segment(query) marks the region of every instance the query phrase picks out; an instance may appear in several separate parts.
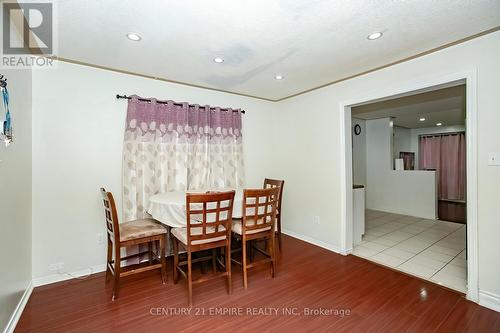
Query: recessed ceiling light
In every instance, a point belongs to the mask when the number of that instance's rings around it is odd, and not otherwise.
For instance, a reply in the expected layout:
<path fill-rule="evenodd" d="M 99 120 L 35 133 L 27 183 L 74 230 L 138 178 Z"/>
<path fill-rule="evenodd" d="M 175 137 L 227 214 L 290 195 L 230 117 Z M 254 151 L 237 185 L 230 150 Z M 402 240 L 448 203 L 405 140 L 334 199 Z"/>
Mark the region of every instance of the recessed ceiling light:
<path fill-rule="evenodd" d="M 224 61 L 225 60 L 220 57 L 216 57 L 212 60 L 216 63 L 223 63 Z"/>
<path fill-rule="evenodd" d="M 442 123 L 440 122 L 435 124 L 437 125 L 435 126 L 442 126 Z"/>
<path fill-rule="evenodd" d="M 276 75 L 273 77 L 277 80 L 281 80 L 284 79 L 284 76 L 280 75 Z"/>
<path fill-rule="evenodd" d="M 381 36 L 382 38 L 383 33 L 381 32 L 375 32 L 367 36 L 367 39 L 371 40 L 375 40 L 380 38 Z"/>
<path fill-rule="evenodd" d="M 427 119 L 423 117 L 418 120 L 422 122 L 426 120 Z"/>
<path fill-rule="evenodd" d="M 138 34 L 134 33 L 129 33 L 125 36 L 129 39 L 133 41 L 139 41 L 143 38 Z"/>

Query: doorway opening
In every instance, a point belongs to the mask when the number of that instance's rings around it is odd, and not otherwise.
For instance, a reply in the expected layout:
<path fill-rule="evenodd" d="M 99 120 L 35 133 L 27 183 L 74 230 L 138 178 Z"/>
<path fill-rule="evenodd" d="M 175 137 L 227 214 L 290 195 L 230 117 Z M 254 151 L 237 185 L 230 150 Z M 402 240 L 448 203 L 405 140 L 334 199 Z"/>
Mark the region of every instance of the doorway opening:
<path fill-rule="evenodd" d="M 447 80 L 397 92 L 361 97 L 353 102 L 342 104 L 344 128 L 344 169 L 346 175 L 343 220 L 343 252 L 359 256 L 465 293 L 470 300 L 477 301 L 476 197 L 475 190 L 477 179 L 475 167 L 476 154 L 475 141 L 475 115 L 474 75 L 468 74 L 454 80 Z"/>

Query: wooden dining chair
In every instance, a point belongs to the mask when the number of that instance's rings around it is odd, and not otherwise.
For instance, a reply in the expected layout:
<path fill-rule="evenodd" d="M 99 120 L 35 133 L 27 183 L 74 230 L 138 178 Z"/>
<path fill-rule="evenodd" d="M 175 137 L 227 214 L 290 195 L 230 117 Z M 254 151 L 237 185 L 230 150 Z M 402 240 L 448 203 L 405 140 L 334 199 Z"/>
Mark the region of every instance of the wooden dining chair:
<path fill-rule="evenodd" d="M 192 292 L 193 284 L 199 283 L 222 276 L 227 278 L 227 288 L 228 294 L 232 294 L 231 267 L 231 236 L 232 216 L 235 191 L 227 192 L 213 192 L 197 194 L 186 193 L 186 205 L 187 227 L 173 228 L 172 231 L 174 238 L 173 248 L 174 252 L 174 268 L 173 275 L 174 283 L 178 282 L 178 273 L 180 272 L 186 280 L 188 288 L 188 302 L 191 307 L 192 303 Z M 209 275 L 193 280 L 192 268 L 192 264 L 198 262 L 207 261 L 212 259 L 212 264 L 213 274 Z M 212 256 L 204 256 L 193 259 L 193 253 L 205 250 L 212 250 Z M 223 247 L 225 258 L 224 262 L 220 261 L 216 256 L 216 250 Z M 179 261 L 179 244 L 186 250 L 186 260 Z M 224 272 L 216 274 L 216 259 L 219 264 L 225 268 Z M 187 266 L 187 274 L 182 268 L 182 266 Z"/>
<path fill-rule="evenodd" d="M 114 281 L 112 301 L 118 298 L 120 278 L 126 276 L 154 269 L 161 269 L 162 282 L 166 284 L 166 262 L 165 253 L 166 229 L 160 223 L 153 219 L 139 219 L 123 223 L 119 223 L 115 202 L 112 194 L 101 187 L 101 193 L 104 204 L 106 226 L 107 232 L 107 253 L 106 276 L 106 284 L 112 275 Z M 123 257 L 121 255 L 121 248 L 141 244 L 148 244 L 148 251 L 135 254 Z M 149 255 L 149 262 L 122 266 L 121 261 L 141 256 L 147 254 Z M 152 244 L 158 242 L 160 251 L 159 257 L 153 258 L 152 249 Z"/>
<path fill-rule="evenodd" d="M 281 230 L 282 228 L 281 223 L 281 219 L 282 205 L 281 207 L 283 190 L 285 181 L 283 180 L 278 180 L 265 178 L 263 188 L 274 188 L 278 187 L 280 189 L 279 191 L 278 204 L 277 202 L 276 229 L 275 233 L 278 240 L 278 244 L 280 255 L 282 251 L 282 241 Z"/>
<path fill-rule="evenodd" d="M 243 283 L 245 290 L 247 287 L 247 269 L 260 265 L 270 263 L 272 277 L 274 278 L 276 269 L 275 264 L 275 229 L 280 187 L 264 189 L 245 189 L 243 194 L 242 219 L 235 219 L 233 223 L 233 232 L 237 238 L 241 239 L 241 249 L 236 250 L 241 252 L 241 261 L 234 260 L 232 261 L 242 266 L 243 274 Z M 247 262 L 247 241 L 266 240 L 267 248 L 267 252 L 257 247 L 255 249 L 263 254 L 266 258 L 256 261 Z"/>

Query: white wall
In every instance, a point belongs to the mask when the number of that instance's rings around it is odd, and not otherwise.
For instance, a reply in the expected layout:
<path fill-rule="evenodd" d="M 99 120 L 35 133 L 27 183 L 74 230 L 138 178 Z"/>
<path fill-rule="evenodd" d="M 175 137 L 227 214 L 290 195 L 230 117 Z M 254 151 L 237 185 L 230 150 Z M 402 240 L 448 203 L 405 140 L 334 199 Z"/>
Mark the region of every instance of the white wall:
<path fill-rule="evenodd" d="M 366 131 L 365 120 L 362 119 L 352 118 L 352 153 L 353 159 L 352 163 L 353 169 L 353 184 L 366 185 Z M 361 132 L 358 136 L 354 134 L 354 125 L 360 125 Z"/>
<path fill-rule="evenodd" d="M 411 152 L 411 131 L 410 129 L 398 126 L 393 126 L 393 160 L 399 157 L 399 152 Z"/>
<path fill-rule="evenodd" d="M 367 175 L 368 183 L 374 177 L 382 172 L 388 171 L 392 169 L 392 146 L 393 130 L 390 118 L 380 118 L 382 119 L 366 120 L 366 133 L 367 169 Z"/>
<path fill-rule="evenodd" d="M 465 131 L 465 126 L 461 125 L 457 125 L 453 126 L 445 126 L 425 128 L 411 129 L 411 151 L 415 152 L 415 169 L 419 169 L 419 135 L 429 134 L 454 132 Z"/>
<path fill-rule="evenodd" d="M 487 166 L 488 152 L 500 152 L 500 113 L 498 109 L 498 88 L 500 84 L 500 31 L 421 57 L 313 91 L 278 103 L 278 118 L 274 121 L 277 134 L 276 168 L 286 180 L 283 208 L 283 219 L 284 229 L 320 242 L 331 248 L 341 248 L 341 198 L 342 180 L 340 176 L 340 137 L 341 129 L 340 104 L 355 100 L 359 95 L 408 85 L 428 79 L 476 69 L 478 74 L 478 198 L 479 260 L 479 289 L 500 296 L 500 266 L 496 264 L 500 255 L 500 243 L 497 238 L 500 234 L 498 190 L 500 186 L 500 167 Z M 320 225 L 314 223 L 313 215 L 320 216 Z"/>
<path fill-rule="evenodd" d="M 50 263 L 65 262 L 65 271 L 79 271 L 95 265 L 103 265 L 105 261 L 105 246 L 97 244 L 97 233 L 104 232 L 103 210 L 99 192 L 101 185 L 114 192 L 121 209 L 121 189 L 122 143 L 127 102 L 115 98 L 115 94 L 136 94 L 146 97 L 154 97 L 194 103 L 236 107 L 241 107 L 247 111 L 243 119 L 244 146 L 247 186 L 262 187 L 263 177 L 273 177 L 271 158 L 275 151 L 270 145 L 272 128 L 271 119 L 273 103 L 265 101 L 143 78 L 77 65 L 59 62 L 57 69 L 33 71 L 33 277 L 38 278 L 53 274 L 47 269 Z"/>
<path fill-rule="evenodd" d="M 8 70 L 2 69 L 2 74 L 8 78 L 8 88 L 10 95 L 10 109 L 12 114 L 14 141 L 8 148 L 0 141 L 0 252 L 2 256 L 0 279 L 0 332 L 3 330 L 31 280 L 32 273 L 31 248 L 32 241 L 31 224 L 31 137 L 32 133 L 31 92 L 31 84 L 32 76 L 30 70 Z M 0 114 L 1 120 L 3 125 L 4 115 L 2 107 Z"/>
<path fill-rule="evenodd" d="M 367 182 L 366 190 L 366 208 L 413 216 L 432 219 L 436 218 L 436 209 L 437 201 L 435 172 L 425 171 L 396 171 L 392 169 L 393 165 L 391 143 L 393 136 L 393 129 L 390 118 L 366 120 Z"/>

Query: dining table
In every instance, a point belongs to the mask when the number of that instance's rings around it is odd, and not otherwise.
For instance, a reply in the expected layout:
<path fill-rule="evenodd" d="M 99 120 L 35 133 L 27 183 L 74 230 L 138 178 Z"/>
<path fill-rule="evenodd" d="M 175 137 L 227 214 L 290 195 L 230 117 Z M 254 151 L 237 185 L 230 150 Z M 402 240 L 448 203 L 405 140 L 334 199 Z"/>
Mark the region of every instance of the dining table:
<path fill-rule="evenodd" d="M 187 216 L 186 213 L 186 193 L 192 193 L 197 194 L 212 191 L 222 192 L 235 190 L 235 196 L 233 204 L 232 218 L 242 218 L 242 213 L 243 189 L 218 188 L 216 189 L 191 190 L 164 192 L 156 194 L 150 197 L 147 212 L 155 219 L 165 225 L 172 227 L 186 227 Z"/>

